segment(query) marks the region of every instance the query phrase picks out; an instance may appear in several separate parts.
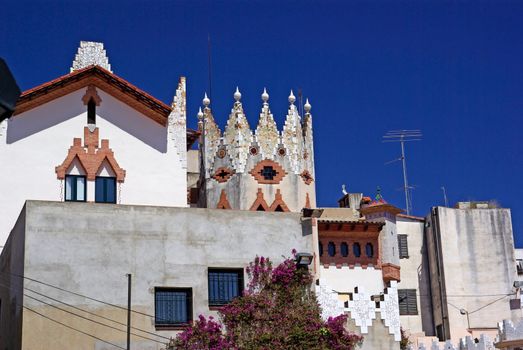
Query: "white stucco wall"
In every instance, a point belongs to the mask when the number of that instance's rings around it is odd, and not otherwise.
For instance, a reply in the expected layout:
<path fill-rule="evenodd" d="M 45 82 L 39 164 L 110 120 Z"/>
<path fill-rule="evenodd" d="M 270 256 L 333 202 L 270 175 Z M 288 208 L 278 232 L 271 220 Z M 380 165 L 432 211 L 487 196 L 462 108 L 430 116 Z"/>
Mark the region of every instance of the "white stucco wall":
<path fill-rule="evenodd" d="M 87 119 L 86 107 L 81 100 L 87 89 L 83 88 L 14 117 L 0 126 L 0 163 L 2 167 L 0 174 L 0 211 L 2 215 L 0 222 L 0 247 L 3 245 L 26 199 L 61 200 L 63 188 L 55 173 L 55 167 L 61 164 L 67 156 L 68 150 L 73 144 L 73 138 L 83 138 Z M 121 186 L 121 192 L 117 199 L 123 204 L 162 205 L 169 206 L 187 206 L 187 177 L 176 150 L 167 146 L 167 128 L 157 123 L 97 88 L 102 101 L 97 110 L 96 125 L 99 129 L 99 140 L 107 139 L 118 163 L 126 172 L 125 182 Z M 94 184 L 88 183 L 88 201 L 94 201 Z"/>
<path fill-rule="evenodd" d="M 320 270 L 320 278 L 332 289 L 340 293 L 353 293 L 355 287 L 363 287 L 367 293 L 375 295 L 383 292 L 384 288 L 383 279 L 381 270 L 377 270 L 371 267 L 364 269 L 359 266 L 355 266 L 354 268 L 350 268 L 347 266 L 343 266 L 340 268 L 336 268 L 336 266 L 330 266 L 328 269 L 321 265 Z"/>
<path fill-rule="evenodd" d="M 403 234 L 407 234 L 408 251 L 409 257 L 400 259 L 400 266 L 401 280 L 398 284 L 398 289 L 416 289 L 418 315 L 400 315 L 401 326 L 411 334 L 424 335 L 432 335 L 433 331 L 433 327 L 430 316 L 432 312 L 430 305 L 430 294 L 428 282 L 428 269 L 425 257 L 424 236 L 424 221 L 413 219 L 398 217 L 396 222 L 398 235 Z M 423 326 L 423 317 L 429 318 L 425 320 L 425 330 Z"/>

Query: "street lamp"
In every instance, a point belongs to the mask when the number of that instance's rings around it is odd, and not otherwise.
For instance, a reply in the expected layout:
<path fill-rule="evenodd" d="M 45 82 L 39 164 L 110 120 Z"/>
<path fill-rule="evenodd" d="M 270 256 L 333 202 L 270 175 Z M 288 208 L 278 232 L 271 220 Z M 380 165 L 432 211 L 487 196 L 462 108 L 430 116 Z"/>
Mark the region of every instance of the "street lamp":
<path fill-rule="evenodd" d="M 295 259 L 297 268 L 308 268 L 308 266 L 312 263 L 313 257 L 313 255 L 309 253 L 302 252 L 298 253 L 297 252 Z"/>

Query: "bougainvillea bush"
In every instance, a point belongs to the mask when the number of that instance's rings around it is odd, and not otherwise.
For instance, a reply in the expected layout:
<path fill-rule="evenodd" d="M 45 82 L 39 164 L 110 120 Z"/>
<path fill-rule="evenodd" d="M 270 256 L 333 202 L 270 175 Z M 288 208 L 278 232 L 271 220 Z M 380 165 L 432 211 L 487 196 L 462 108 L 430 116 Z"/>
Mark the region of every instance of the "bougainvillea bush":
<path fill-rule="evenodd" d="M 343 327 L 347 316 L 343 315 L 323 321 L 320 315 L 320 310 L 314 292 L 310 289 L 314 278 L 307 269 L 297 268 L 294 259 L 288 258 L 274 268 L 269 258 L 256 257 L 247 269 L 250 281 L 243 295 L 235 299 L 219 311 L 221 323 L 216 322 L 211 316 L 207 319 L 201 315 L 195 323 L 177 336 L 175 343 L 176 349 L 198 350 L 203 349 L 221 350 L 226 349 L 269 349 L 274 350 L 287 349 L 352 350 L 364 339 L 358 335 L 350 333 Z"/>

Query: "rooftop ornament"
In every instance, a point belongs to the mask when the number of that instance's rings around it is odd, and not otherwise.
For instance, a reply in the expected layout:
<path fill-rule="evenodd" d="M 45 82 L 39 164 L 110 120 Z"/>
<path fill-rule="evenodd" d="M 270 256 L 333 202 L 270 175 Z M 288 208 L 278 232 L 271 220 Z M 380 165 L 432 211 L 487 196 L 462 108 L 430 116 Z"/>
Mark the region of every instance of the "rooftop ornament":
<path fill-rule="evenodd" d="M 288 100 L 290 104 L 294 104 L 294 103 L 296 100 L 296 98 L 293 93 L 293 91 L 291 88 L 290 94 L 288 98 Z"/>

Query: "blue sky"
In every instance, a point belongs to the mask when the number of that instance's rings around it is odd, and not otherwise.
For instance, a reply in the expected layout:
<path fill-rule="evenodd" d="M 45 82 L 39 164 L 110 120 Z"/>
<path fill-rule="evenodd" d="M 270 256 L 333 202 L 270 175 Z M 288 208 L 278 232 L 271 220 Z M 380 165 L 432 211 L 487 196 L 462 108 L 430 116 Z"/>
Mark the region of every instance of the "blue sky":
<path fill-rule="evenodd" d="M 409 179 L 417 187 L 413 192 L 414 214 L 424 216 L 432 205 L 443 205 L 442 185 L 446 187 L 450 204 L 465 200 L 496 200 L 504 207 L 511 208 L 517 247 L 523 247 L 523 213 L 521 177 L 523 162 L 521 131 L 523 112 L 523 3 L 519 1 L 448 2 L 444 1 L 242 1 L 9 1 L 4 1 L 0 26 L 0 56 L 6 58 L 23 91 L 67 73 L 80 40 L 103 41 L 115 73 L 167 103 L 171 101 L 179 75 L 188 77 L 188 124 L 195 128 L 197 111 L 204 91 L 208 91 L 207 36 L 211 35 L 213 68 L 212 105 L 217 122 L 223 127 L 233 102 L 232 94 L 238 84 L 249 121 L 254 128 L 261 106 L 260 94 L 265 86 L 269 90 L 271 107 L 280 128 L 286 112 L 289 90 L 300 88 L 311 101 L 314 124 L 317 197 L 319 206 L 336 206 L 343 183 L 351 191 L 374 195 L 378 185 L 389 202 L 403 208 L 401 163 L 383 164 L 399 156 L 399 145 L 381 143 L 381 136 L 389 129 L 422 129 L 423 141 L 407 145 Z"/>

